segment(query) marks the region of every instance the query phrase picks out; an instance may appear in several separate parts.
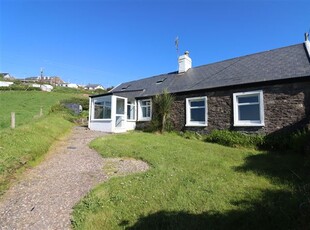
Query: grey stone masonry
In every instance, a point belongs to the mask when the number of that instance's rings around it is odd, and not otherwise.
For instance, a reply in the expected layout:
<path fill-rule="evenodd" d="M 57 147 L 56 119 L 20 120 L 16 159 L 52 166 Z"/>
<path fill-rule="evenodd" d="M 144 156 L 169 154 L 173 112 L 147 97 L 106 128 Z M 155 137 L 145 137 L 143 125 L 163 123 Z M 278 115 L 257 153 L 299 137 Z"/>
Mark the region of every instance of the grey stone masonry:
<path fill-rule="evenodd" d="M 176 130 L 190 130 L 204 133 L 208 133 L 216 129 L 222 130 L 224 129 L 240 131 L 251 133 L 262 133 L 266 134 L 281 130 L 292 130 L 304 127 L 309 124 L 310 110 L 310 81 L 305 81 L 301 82 L 274 84 L 265 84 L 261 86 L 243 87 L 233 87 L 225 89 L 210 91 L 212 90 L 201 91 L 193 93 L 176 94 L 176 100 L 172 108 L 171 119 Z M 233 93 L 255 91 L 258 90 L 263 90 L 264 104 L 265 126 L 261 127 L 234 127 L 233 122 Z M 200 96 L 207 96 L 208 118 L 208 125 L 205 127 L 189 127 L 185 126 L 186 120 L 186 106 L 185 104 L 186 98 L 197 97 Z"/>

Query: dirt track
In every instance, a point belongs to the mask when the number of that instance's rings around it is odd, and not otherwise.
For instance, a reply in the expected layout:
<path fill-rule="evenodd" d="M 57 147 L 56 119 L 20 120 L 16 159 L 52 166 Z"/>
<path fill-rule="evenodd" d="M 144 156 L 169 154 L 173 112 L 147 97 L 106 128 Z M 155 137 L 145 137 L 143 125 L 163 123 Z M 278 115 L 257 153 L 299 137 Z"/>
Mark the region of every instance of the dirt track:
<path fill-rule="evenodd" d="M 68 138 L 60 142 L 56 148 L 52 150 L 41 164 L 25 172 L 21 180 L 11 187 L 0 201 L 0 229 L 71 229 L 70 223 L 72 208 L 93 186 L 108 179 L 108 175 L 104 174 L 103 169 L 104 164 L 112 164 L 116 167 L 115 174 L 125 174 L 148 170 L 148 165 L 141 161 L 130 159 L 118 159 L 102 158 L 98 153 L 88 147 L 88 143 L 95 138 L 108 134 L 92 131 L 79 127 L 75 127 Z"/>

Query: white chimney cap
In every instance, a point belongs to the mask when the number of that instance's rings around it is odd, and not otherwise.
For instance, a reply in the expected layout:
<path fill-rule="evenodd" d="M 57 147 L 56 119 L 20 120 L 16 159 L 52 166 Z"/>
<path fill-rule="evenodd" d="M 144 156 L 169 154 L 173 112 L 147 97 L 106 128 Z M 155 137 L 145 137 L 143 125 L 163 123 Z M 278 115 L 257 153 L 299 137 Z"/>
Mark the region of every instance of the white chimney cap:
<path fill-rule="evenodd" d="M 185 72 L 192 67 L 192 61 L 190 57 L 189 58 L 189 53 L 187 50 L 183 55 L 178 58 L 179 68 L 178 73 L 183 73 Z"/>

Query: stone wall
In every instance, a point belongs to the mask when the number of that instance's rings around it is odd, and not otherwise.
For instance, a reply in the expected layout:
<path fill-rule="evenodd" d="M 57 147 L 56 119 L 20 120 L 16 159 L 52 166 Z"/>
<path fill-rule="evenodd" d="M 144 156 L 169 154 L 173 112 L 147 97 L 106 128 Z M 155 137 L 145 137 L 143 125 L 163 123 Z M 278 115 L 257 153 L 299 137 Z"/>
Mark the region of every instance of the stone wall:
<path fill-rule="evenodd" d="M 287 83 L 272 85 L 245 87 L 236 87 L 212 92 L 208 90 L 194 93 L 182 94 L 176 95 L 176 100 L 172 108 L 171 118 L 176 130 L 190 130 L 208 133 L 215 129 L 226 129 L 253 133 L 271 133 L 280 130 L 291 130 L 303 127 L 309 124 L 310 110 L 310 82 L 291 83 Z M 263 90 L 264 101 L 265 127 L 233 127 L 233 93 L 252 91 L 256 91 L 257 90 Z M 208 126 L 204 127 L 185 127 L 186 119 L 186 115 L 185 98 L 207 96 L 208 106 Z"/>

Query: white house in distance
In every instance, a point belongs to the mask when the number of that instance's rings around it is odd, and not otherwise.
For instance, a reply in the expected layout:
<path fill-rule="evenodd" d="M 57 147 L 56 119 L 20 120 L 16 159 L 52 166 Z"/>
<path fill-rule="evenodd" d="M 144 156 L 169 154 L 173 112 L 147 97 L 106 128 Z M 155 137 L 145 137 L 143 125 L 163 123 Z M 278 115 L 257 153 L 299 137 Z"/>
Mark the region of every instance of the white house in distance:
<path fill-rule="evenodd" d="M 102 89 L 100 90 L 105 90 L 105 89 L 102 85 L 98 84 L 89 84 L 87 85 L 86 85 L 84 89 L 91 90 L 97 90 Z"/>
<path fill-rule="evenodd" d="M 0 81 L 0 87 L 10 87 L 8 86 L 15 84 L 13 82 L 5 81 Z"/>
<path fill-rule="evenodd" d="M 74 83 L 63 83 L 59 85 L 63 87 L 73 88 L 77 89 L 78 87 L 78 85 Z"/>
<path fill-rule="evenodd" d="M 40 85 L 40 87 L 42 91 L 51 92 L 53 90 L 53 86 L 46 84 L 42 84 L 44 85 Z"/>
<path fill-rule="evenodd" d="M 6 80 L 11 80 L 15 78 L 13 77 L 8 73 L 0 73 L 0 76 L 4 77 L 2 78 Z"/>

